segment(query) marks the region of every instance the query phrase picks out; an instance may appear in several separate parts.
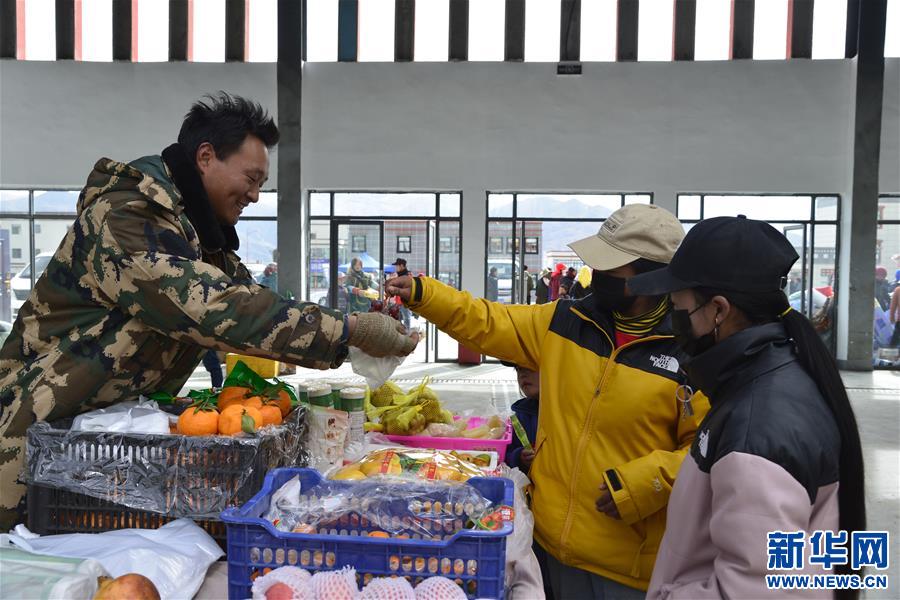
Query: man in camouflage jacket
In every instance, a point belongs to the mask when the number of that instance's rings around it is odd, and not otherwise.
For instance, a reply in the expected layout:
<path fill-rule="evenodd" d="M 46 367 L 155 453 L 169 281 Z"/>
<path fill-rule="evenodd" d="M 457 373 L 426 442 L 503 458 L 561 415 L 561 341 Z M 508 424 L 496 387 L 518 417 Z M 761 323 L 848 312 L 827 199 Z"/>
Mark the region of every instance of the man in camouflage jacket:
<path fill-rule="evenodd" d="M 345 359 L 348 343 L 375 355 L 405 355 L 412 351 L 416 342 L 398 330 L 396 322 L 381 314 L 350 316 L 314 304 L 291 301 L 255 283 L 237 255 L 238 241 L 234 226 L 244 206 L 256 201 L 268 171 L 268 148 L 277 143 L 278 130 L 259 105 L 224 93 L 207 104 L 197 103 L 185 119 L 178 143 L 167 147 L 160 156 L 145 157 L 128 164 L 106 159 L 98 160 L 78 200 L 78 216 L 17 317 L 12 331 L 0 352 L 0 532 L 9 528 L 20 518 L 15 512 L 25 488 L 16 481 L 24 462 L 25 430 L 36 420 L 54 420 L 158 391 L 177 394 L 208 349 L 254 355 L 320 369 L 335 367 Z"/>

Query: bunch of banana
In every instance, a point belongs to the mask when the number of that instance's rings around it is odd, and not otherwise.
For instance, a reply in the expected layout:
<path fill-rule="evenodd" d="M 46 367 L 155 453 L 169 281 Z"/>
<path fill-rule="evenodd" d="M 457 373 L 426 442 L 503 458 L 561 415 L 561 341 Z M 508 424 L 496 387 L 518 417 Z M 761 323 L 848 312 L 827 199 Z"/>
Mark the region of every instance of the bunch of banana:
<path fill-rule="evenodd" d="M 453 423 L 453 415 L 443 407 L 434 391 L 426 386 L 431 379 L 427 377 L 419 385 L 412 388 L 406 393 L 394 383 L 389 381 L 370 394 L 366 412 L 369 421 L 366 425 L 367 431 L 382 431 L 390 435 L 410 436 L 419 434 L 431 423 Z"/>

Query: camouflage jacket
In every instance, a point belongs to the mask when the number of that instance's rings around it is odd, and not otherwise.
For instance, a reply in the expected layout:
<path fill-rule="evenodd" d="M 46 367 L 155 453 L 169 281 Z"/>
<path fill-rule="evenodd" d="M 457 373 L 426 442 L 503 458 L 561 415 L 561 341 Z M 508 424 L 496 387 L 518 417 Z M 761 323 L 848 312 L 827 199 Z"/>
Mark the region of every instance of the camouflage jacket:
<path fill-rule="evenodd" d="M 186 200 L 161 156 L 142 158 L 129 165 L 106 159 L 98 160 L 79 199 L 77 218 L 23 306 L 0 353 L 0 434 L 18 436 L 35 417 L 50 420 L 157 391 L 178 392 L 208 348 L 271 358 L 315 368 L 328 368 L 341 363 L 347 348 L 342 342 L 343 315 L 316 305 L 291 301 L 255 283 L 237 255 L 228 248 L 209 251 L 185 210 Z M 205 194 L 201 193 L 207 212 L 211 214 Z"/>

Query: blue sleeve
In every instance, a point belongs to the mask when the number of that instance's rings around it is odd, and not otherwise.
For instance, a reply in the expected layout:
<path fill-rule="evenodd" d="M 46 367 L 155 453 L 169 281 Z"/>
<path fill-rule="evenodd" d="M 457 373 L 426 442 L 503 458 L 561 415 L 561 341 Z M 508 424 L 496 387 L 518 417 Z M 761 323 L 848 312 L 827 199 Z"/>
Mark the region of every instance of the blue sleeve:
<path fill-rule="evenodd" d="M 508 466 L 513 467 L 517 467 L 522 469 L 520 462 L 520 456 L 523 449 L 521 445 L 518 445 L 518 447 L 513 447 L 512 445 L 507 449 L 505 462 Z M 513 444 L 517 443 L 514 440 Z"/>

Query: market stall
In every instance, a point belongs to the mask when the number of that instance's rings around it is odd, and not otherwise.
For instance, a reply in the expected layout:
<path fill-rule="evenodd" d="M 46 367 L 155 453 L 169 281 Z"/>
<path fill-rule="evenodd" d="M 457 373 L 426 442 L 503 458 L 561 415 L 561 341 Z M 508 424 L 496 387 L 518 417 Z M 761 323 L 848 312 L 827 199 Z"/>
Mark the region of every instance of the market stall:
<path fill-rule="evenodd" d="M 180 399 L 162 394 L 59 422 L 34 424 L 28 433 L 26 480 L 28 484 L 28 524 L 3 540 L 4 564 L 11 564 L 5 551 L 88 562 L 109 575 L 144 574 L 161 598 L 534 598 L 543 595 L 539 572 L 531 547 L 532 517 L 525 500 L 526 476 L 503 465 L 505 450 L 515 433 L 511 421 L 489 402 L 462 402 L 454 413 L 440 397 L 466 392 L 457 386 L 430 386 L 427 378 L 411 385 L 352 378 L 287 382 L 263 378 L 242 361 L 230 360 L 230 373 L 222 390 L 194 390 Z M 68 597 L 158 597 L 128 595 L 135 578 L 101 580 L 88 595 L 90 576 L 79 578 L 80 596 L 68 588 Z M 151 552 L 163 563 L 175 555 L 193 568 L 164 569 L 145 560 Z M 147 530 L 158 538 L 147 542 Z"/>

